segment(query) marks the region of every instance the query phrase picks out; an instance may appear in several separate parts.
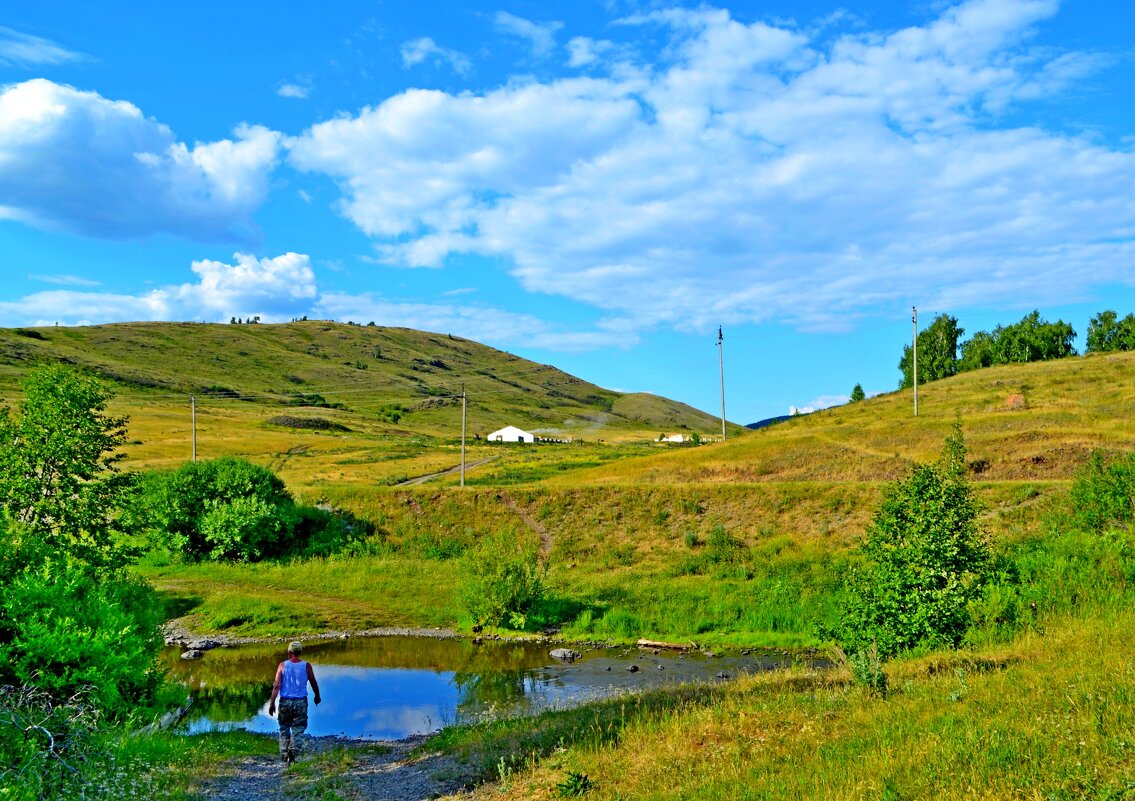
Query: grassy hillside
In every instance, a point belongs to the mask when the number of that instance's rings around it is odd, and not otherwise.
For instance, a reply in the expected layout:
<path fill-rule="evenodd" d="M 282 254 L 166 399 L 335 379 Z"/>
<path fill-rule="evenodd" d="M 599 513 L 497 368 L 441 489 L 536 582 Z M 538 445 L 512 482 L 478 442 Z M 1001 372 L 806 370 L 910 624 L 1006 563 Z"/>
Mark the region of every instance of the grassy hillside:
<path fill-rule="evenodd" d="M 515 449 L 488 446 L 483 437 L 508 423 L 545 437 L 575 440 L 570 457 L 593 465 L 625 453 L 604 448 L 601 456 L 578 456 L 599 440 L 644 444 L 663 430 L 714 432 L 720 425 L 717 419 L 682 404 L 647 395 L 625 395 L 595 386 L 558 370 L 458 337 L 404 329 L 305 321 L 279 325 L 223 325 L 179 323 L 134 323 L 72 328 L 0 329 L 0 397 L 16 396 L 19 377 L 38 360 L 62 360 L 81 365 L 114 383 L 117 396 L 113 411 L 130 416 L 129 469 L 171 466 L 190 458 L 192 451 L 191 394 L 197 401 L 197 451 L 201 458 L 233 453 L 276 468 L 297 490 L 320 480 L 375 486 L 452 467 L 459 462 L 462 387 L 468 395 L 469 461 L 492 459 L 492 469 L 507 469 Z"/>
<path fill-rule="evenodd" d="M 305 501 L 327 501 L 374 524 L 375 536 L 345 556 L 309 564 L 223 567 L 179 565 L 154 554 L 147 568 L 160 585 L 181 595 L 199 627 L 245 631 L 467 624 L 451 589 L 461 576 L 460 558 L 491 532 L 505 530 L 540 543 L 571 630 L 580 636 L 671 636 L 775 644 L 813 642 L 815 621 L 831 613 L 832 589 L 850 548 L 864 532 L 885 483 L 903 475 L 914 461 L 934 459 L 955 417 L 962 419 L 986 531 L 996 543 L 1023 542 L 1038 535 L 1043 512 L 1065 494 L 1069 479 L 1093 448 L 1135 448 L 1135 355 L 1124 354 L 986 369 L 920 388 L 920 416 L 912 417 L 910 392 L 895 393 L 799 418 L 702 447 L 651 445 L 657 432 L 701 421 L 709 434 L 716 420 L 652 396 L 614 394 L 561 373 L 467 341 L 413 331 L 308 322 L 280 326 L 148 324 L 0 332 L 0 387 L 8 386 L 38 357 L 76 361 L 120 382 L 117 409 L 132 418 L 127 467 L 174 465 L 189 457 L 188 392 L 198 394 L 198 451 L 203 457 L 232 452 L 273 467 Z M 485 433 L 509 421 L 547 432 L 587 432 L 583 442 L 530 448 L 471 441 L 466 490 L 452 474 L 421 487 L 391 487 L 398 480 L 451 467 L 459 461 L 459 408 L 448 394 L 464 382 L 471 396 L 469 431 Z M 340 427 L 308 431 L 274 423 L 282 414 Z M 251 616 L 226 612 L 259 597 L 265 606 Z M 298 391 L 324 406 L 290 406 Z M 274 587 L 307 587 L 279 602 Z M 404 599 L 433 598 L 428 610 Z"/>
<path fill-rule="evenodd" d="M 789 420 L 711 447 L 677 449 L 667 455 L 630 461 L 571 475 L 571 484 L 686 484 L 754 482 L 853 482 L 891 480 L 903 474 L 913 460 L 928 461 L 936 455 L 948 430 L 958 416 L 962 420 L 975 478 L 981 482 L 1067 481 L 1093 449 L 1132 449 L 1135 443 L 1135 356 L 1132 352 L 1069 358 L 1051 362 L 1002 366 L 975 371 L 919 387 L 919 417 L 914 417 L 911 391 L 896 392 Z"/>

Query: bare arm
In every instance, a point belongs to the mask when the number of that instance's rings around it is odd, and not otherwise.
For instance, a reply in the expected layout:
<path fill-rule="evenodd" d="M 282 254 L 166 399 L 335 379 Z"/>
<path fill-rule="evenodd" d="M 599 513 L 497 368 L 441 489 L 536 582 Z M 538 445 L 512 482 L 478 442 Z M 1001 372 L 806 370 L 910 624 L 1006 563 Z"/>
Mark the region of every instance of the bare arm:
<path fill-rule="evenodd" d="M 275 714 L 276 710 L 276 700 L 281 690 L 284 666 L 281 662 L 277 669 L 272 690 L 268 713 L 270 716 Z"/>
<path fill-rule="evenodd" d="M 307 662 L 307 678 L 313 689 L 314 697 L 314 703 L 318 706 L 321 702 L 321 697 L 319 687 L 315 677 L 311 663 Z"/>

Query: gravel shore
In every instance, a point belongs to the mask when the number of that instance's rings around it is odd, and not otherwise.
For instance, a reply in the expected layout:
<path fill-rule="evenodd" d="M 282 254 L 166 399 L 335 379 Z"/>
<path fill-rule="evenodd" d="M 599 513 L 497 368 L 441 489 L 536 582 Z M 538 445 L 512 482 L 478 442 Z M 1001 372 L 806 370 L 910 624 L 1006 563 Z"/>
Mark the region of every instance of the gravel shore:
<path fill-rule="evenodd" d="M 471 783 L 469 772 L 452 757 L 440 754 L 410 755 L 424 738 L 419 736 L 397 741 L 367 741 L 336 737 L 314 737 L 308 739 L 305 753 L 295 765 L 284 767 L 278 758 L 260 756 L 237 759 L 223 765 L 219 773 L 197 789 L 196 797 L 213 801 L 295 801 L 317 797 L 336 797 L 346 799 L 383 799 L 387 801 L 423 801 L 459 791 Z M 348 758 L 329 758 L 329 751 L 345 751 Z"/>

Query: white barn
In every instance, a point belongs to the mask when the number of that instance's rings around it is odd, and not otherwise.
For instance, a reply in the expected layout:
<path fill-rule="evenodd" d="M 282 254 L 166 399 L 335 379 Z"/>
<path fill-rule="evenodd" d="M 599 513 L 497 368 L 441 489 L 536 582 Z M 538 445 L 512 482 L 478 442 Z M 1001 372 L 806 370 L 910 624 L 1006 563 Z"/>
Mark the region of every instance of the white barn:
<path fill-rule="evenodd" d="M 535 437 L 533 434 L 510 425 L 491 433 L 487 437 L 488 442 L 508 442 L 531 443 L 535 443 Z"/>

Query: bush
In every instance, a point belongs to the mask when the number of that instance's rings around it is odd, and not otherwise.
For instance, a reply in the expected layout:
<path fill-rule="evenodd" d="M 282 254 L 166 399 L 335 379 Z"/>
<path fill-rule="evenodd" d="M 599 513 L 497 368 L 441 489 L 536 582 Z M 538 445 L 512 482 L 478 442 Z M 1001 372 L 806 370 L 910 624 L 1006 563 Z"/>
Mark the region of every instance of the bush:
<path fill-rule="evenodd" d="M 161 608 L 150 587 L 132 579 L 96 575 L 80 567 L 52 565 L 17 575 L 0 590 L 3 610 L 0 614 L 0 684 L 35 686 L 58 702 L 82 692 L 110 717 L 123 720 L 146 706 L 161 684 L 163 675 L 155 661 L 160 645 Z"/>
<path fill-rule="evenodd" d="M 175 471 L 146 474 L 140 481 L 140 490 L 128 517 L 134 528 L 149 531 L 158 541 L 192 560 L 207 558 L 261 557 L 286 545 L 279 540 L 284 521 L 292 518 L 293 500 L 280 479 L 267 469 L 235 457 L 223 457 L 184 465 Z M 251 526 L 242 525 L 238 517 L 242 511 L 256 518 Z M 232 533 L 223 532 L 223 526 L 234 524 L 238 530 Z M 276 540 L 267 549 L 263 540 L 273 534 Z M 238 540 L 244 535 L 252 538 L 246 545 Z"/>
<path fill-rule="evenodd" d="M 260 497 L 250 496 L 208 503 L 198 525 L 201 538 L 211 547 L 207 555 L 212 560 L 256 561 L 268 553 L 279 553 L 290 538 L 294 507 L 290 505 L 274 506 Z"/>
<path fill-rule="evenodd" d="M 876 646 L 881 658 L 918 646 L 958 646 L 970 625 L 969 604 L 981 595 L 989 562 L 986 545 L 976 524 L 976 509 L 966 477 L 965 450 L 960 425 L 956 425 L 937 464 L 916 466 L 910 476 L 893 484 L 887 491 L 859 553 L 864 561 L 850 576 L 841 640 L 852 653 Z"/>
<path fill-rule="evenodd" d="M 123 520 L 135 532 L 148 534 L 153 541 L 191 561 L 212 560 L 256 561 L 290 555 L 317 555 L 330 553 L 357 536 L 365 536 L 371 529 L 358 521 L 321 509 L 297 505 L 281 479 L 270 470 L 234 456 L 186 464 L 173 472 L 151 472 L 139 477 L 138 491 Z"/>
<path fill-rule="evenodd" d="M 888 687 L 887 677 L 883 669 L 883 662 L 874 643 L 869 648 L 856 651 L 846 657 L 846 661 L 856 684 L 877 695 L 885 695 Z"/>
<path fill-rule="evenodd" d="M 1108 462 L 1098 449 L 1092 455 L 1088 463 L 1078 474 L 1073 484 L 1070 494 L 1074 516 L 1079 524 L 1089 531 L 1100 533 L 1111 527 L 1129 527 L 1135 518 L 1135 452 Z"/>
<path fill-rule="evenodd" d="M 520 542 L 514 531 L 508 529 L 489 536 L 464 558 L 463 580 L 458 588 L 459 599 L 476 623 L 523 630 L 528 621 L 528 616 L 545 596 L 546 565 L 541 565 L 536 545 Z"/>

